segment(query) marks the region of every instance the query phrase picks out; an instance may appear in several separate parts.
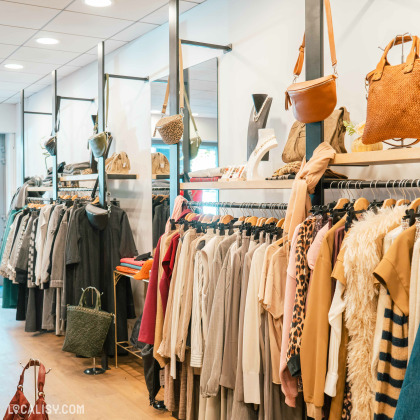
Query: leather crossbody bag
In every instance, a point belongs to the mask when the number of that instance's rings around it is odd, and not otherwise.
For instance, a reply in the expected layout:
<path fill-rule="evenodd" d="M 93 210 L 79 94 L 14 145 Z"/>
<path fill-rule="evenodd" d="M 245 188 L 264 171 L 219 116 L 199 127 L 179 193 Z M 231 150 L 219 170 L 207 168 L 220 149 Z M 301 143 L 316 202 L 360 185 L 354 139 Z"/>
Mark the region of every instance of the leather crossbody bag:
<path fill-rule="evenodd" d="M 382 142 L 389 140 L 415 139 L 409 146 L 418 143 L 420 139 L 420 103 L 419 99 L 420 91 L 420 41 L 418 36 L 398 36 L 388 44 L 377 67 L 366 76 L 366 85 L 368 90 L 366 123 L 362 138 L 363 144 L 370 144 Z M 412 40 L 412 48 L 404 64 L 390 65 L 387 58 L 389 50 L 394 46 Z"/>
<path fill-rule="evenodd" d="M 105 131 L 97 134 L 98 122 L 98 115 L 96 116 L 96 120 L 95 124 L 94 129 L 95 134 L 89 138 L 88 142 L 91 149 L 95 158 L 103 157 L 107 149 L 108 141 L 108 137 L 110 133 L 107 132 L 108 121 L 109 103 L 109 76 L 110 75 L 106 74 L 106 98 L 105 121 Z"/>
<path fill-rule="evenodd" d="M 184 127 L 183 122 L 184 96 L 184 85 L 183 66 L 182 51 L 181 40 L 179 43 L 179 67 L 180 89 L 179 93 L 180 109 L 181 113 L 171 116 L 165 116 L 169 98 L 169 90 L 170 88 L 169 77 L 168 80 L 162 111 L 162 118 L 157 122 L 155 127 L 154 136 L 156 135 L 156 129 L 160 134 L 164 143 L 169 144 L 177 144 L 180 140 L 183 134 Z"/>
<path fill-rule="evenodd" d="M 312 80 L 296 83 L 295 82 L 301 73 L 304 61 L 305 41 L 305 35 L 299 50 L 299 56 L 294 69 L 294 83 L 288 87 L 286 93 L 285 105 L 286 111 L 291 104 L 296 120 L 305 123 L 311 123 L 325 120 L 334 110 L 337 102 L 336 89 L 336 79 L 338 76 L 336 70 L 337 63 L 331 10 L 330 0 L 324 0 L 325 7 L 332 66 L 334 70 L 333 74 Z"/>

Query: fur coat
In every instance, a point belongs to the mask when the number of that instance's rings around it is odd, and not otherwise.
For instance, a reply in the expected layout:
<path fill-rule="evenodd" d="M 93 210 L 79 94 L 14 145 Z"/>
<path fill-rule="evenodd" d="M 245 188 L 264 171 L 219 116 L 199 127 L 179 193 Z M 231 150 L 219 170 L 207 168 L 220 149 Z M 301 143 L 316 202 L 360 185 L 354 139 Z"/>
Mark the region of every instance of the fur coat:
<path fill-rule="evenodd" d="M 398 224 L 405 213 L 406 205 L 393 208 L 380 209 L 376 215 L 373 211 L 367 211 L 361 220 L 354 223 L 343 243 L 344 250 L 344 271 L 347 285 L 344 296 L 345 304 L 345 321 L 349 334 L 348 357 L 347 361 L 348 375 L 352 397 L 352 405 L 351 416 L 352 420 L 366 420 L 373 419 L 376 378 L 372 376 L 371 368 L 379 289 L 374 277 L 373 272 L 383 257 L 382 252 L 383 239 L 384 235 Z"/>

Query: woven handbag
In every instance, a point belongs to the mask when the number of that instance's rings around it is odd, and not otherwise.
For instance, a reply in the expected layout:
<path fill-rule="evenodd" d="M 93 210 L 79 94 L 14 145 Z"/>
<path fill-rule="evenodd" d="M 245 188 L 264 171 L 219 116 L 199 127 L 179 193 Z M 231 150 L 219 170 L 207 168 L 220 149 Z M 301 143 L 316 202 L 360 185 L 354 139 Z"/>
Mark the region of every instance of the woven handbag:
<path fill-rule="evenodd" d="M 388 44 L 377 67 L 366 76 L 366 85 L 369 86 L 368 95 L 366 123 L 362 139 L 363 144 L 371 144 L 393 139 L 401 140 L 405 138 L 416 139 L 411 145 L 420 141 L 420 103 L 419 99 L 420 91 L 420 62 L 419 58 L 420 42 L 418 36 L 398 36 Z M 412 47 L 405 63 L 392 66 L 387 59 L 387 55 L 391 47 L 412 40 Z"/>
<path fill-rule="evenodd" d="M 99 291 L 94 287 L 88 287 L 83 292 L 78 306 L 67 305 L 67 327 L 65 339 L 62 350 L 68 352 L 76 354 L 85 357 L 96 357 L 100 355 L 114 315 L 110 313 L 101 310 L 101 300 Z M 96 293 L 96 301 L 94 309 L 86 306 L 86 295 L 89 290 Z"/>
<path fill-rule="evenodd" d="M 180 139 L 182 138 L 184 127 L 183 120 L 184 98 L 184 87 L 183 66 L 182 53 L 181 40 L 179 43 L 179 65 L 180 89 L 179 93 L 180 109 L 181 113 L 170 116 L 165 116 L 169 98 L 169 91 L 170 87 L 169 78 L 168 79 L 164 102 L 162 109 L 162 117 L 156 124 L 154 132 L 154 136 L 156 136 L 156 130 L 160 132 L 163 142 L 170 145 L 179 143 Z"/>

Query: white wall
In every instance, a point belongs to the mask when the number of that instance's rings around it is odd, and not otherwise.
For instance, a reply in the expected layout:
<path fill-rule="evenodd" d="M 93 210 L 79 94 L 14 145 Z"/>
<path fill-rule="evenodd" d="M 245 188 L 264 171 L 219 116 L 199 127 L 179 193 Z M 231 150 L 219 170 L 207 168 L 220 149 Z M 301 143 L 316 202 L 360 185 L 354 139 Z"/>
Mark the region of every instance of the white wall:
<path fill-rule="evenodd" d="M 17 107 L 13 104 L 0 104 L 0 133 L 16 133 L 16 127 L 17 123 L 15 111 Z"/>
<path fill-rule="evenodd" d="M 184 47 L 184 62 L 187 67 L 219 55 L 219 127 L 220 163 L 224 165 L 245 163 L 246 159 L 247 124 L 252 105 L 251 93 L 266 93 L 274 98 L 267 126 L 275 129 L 280 146 L 270 153 L 270 162 L 264 163 L 264 170 L 268 174 L 282 165 L 281 155 L 293 118 L 292 112 L 284 111 L 284 92 L 292 80 L 292 72 L 304 30 L 304 0 L 208 0 L 181 17 L 180 33 L 183 38 L 222 44 L 233 43 L 233 51 L 226 54 L 204 48 Z M 382 53 L 377 46 L 384 47 L 396 34 L 408 31 L 417 32 L 420 15 L 420 2 L 413 0 L 354 0 L 350 3 L 344 0 L 335 0 L 332 5 L 338 62 L 338 105 L 346 105 L 354 122 L 360 122 L 365 118 L 366 106 L 364 77 L 378 62 Z M 127 151 L 132 163 L 132 171 L 140 174 L 140 179 L 131 183 L 121 183 L 115 186 L 124 189 L 118 194 L 127 197 L 123 203 L 128 209 L 140 251 L 150 248 L 151 239 L 150 198 L 151 192 L 149 151 L 150 147 L 150 85 L 113 79 L 111 89 L 110 128 L 116 139 L 116 149 Z M 168 29 L 165 25 L 107 56 L 107 72 L 148 76 L 155 79 L 168 73 Z M 66 103 L 63 108 L 59 158 L 69 162 L 87 159 L 86 140 L 92 128 L 88 115 L 95 109 L 84 103 Z M 96 96 L 97 76 L 95 63 L 59 81 L 60 95 Z M 32 158 L 28 163 L 28 173 L 42 173 L 43 164 L 38 145 L 40 138 L 50 131 L 48 118 L 38 117 L 32 121 L 28 118 L 26 123 L 28 140 L 27 151 Z M 346 171 L 353 176 L 382 179 L 399 179 L 418 176 L 419 164 L 388 167 L 352 168 Z M 287 201 L 288 192 L 264 191 L 245 194 L 239 192 L 220 195 L 222 200 L 267 201 Z M 51 101 L 49 87 L 29 99 L 28 103 L 33 109 L 49 111 Z M 331 72 L 327 37 L 325 37 L 325 73 Z M 391 56 L 391 62 L 399 62 L 400 48 Z"/>

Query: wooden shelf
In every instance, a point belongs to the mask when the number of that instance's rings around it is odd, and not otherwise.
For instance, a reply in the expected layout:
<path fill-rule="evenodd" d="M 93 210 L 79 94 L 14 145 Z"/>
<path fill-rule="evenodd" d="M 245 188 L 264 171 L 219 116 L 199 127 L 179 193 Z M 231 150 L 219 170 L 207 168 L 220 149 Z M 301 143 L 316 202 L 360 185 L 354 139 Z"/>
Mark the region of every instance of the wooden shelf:
<path fill-rule="evenodd" d="M 28 187 L 27 190 L 29 192 L 43 192 L 52 191 L 52 187 Z"/>
<path fill-rule="evenodd" d="M 335 158 L 330 161 L 330 166 L 358 166 L 381 165 L 404 163 L 420 163 L 420 148 L 413 147 L 415 148 L 396 149 L 392 149 L 376 151 L 350 153 L 336 154 Z"/>
<path fill-rule="evenodd" d="M 184 190 L 209 190 L 213 189 L 222 190 L 229 190 L 252 189 L 292 189 L 293 179 L 289 180 L 270 180 L 250 181 L 212 182 L 199 182 L 181 183 L 180 188 Z"/>
<path fill-rule="evenodd" d="M 98 174 L 90 174 L 88 175 L 76 175 L 62 176 L 58 179 L 63 182 L 67 181 L 94 181 L 98 178 Z M 139 177 L 135 174 L 107 174 L 107 179 L 110 180 L 131 180 L 136 179 Z"/>

